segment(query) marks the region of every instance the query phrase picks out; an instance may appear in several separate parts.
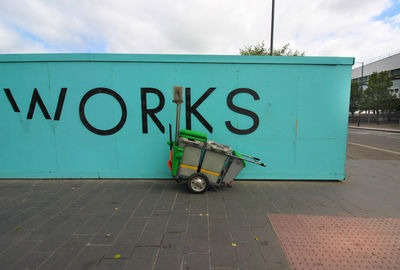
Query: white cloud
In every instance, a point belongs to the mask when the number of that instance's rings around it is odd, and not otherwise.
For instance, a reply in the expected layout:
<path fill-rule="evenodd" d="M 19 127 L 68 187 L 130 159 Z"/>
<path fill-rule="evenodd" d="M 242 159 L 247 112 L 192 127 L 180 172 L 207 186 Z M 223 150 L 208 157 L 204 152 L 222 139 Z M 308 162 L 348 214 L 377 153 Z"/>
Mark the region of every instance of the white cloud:
<path fill-rule="evenodd" d="M 35 40 L 25 37 L 1 24 L 0 25 L 0 53 L 10 53 L 8 54 L 17 53 L 40 53 L 48 51 L 39 41 Z"/>
<path fill-rule="evenodd" d="M 374 21 L 374 17 L 378 16 L 382 11 L 390 7 L 391 1 L 377 1 L 373 0 L 357 1 L 338 0 L 334 1 L 320 1 L 302 1 L 284 2 L 278 12 L 277 20 L 282 22 L 280 27 L 277 23 L 277 34 L 276 38 L 286 41 L 287 40 L 300 49 L 305 50 L 308 55 L 351 56 L 355 56 L 362 60 L 393 50 L 400 40 L 400 34 L 399 29 L 387 23 L 379 21 Z M 288 23 L 282 23 L 286 19 Z"/>
<path fill-rule="evenodd" d="M 45 0 L 1 0 L 0 8 L 0 53 L 43 52 L 101 52 L 134 53 L 188 53 L 211 54 L 237 54 L 240 48 L 265 40 L 269 45 L 271 2 L 263 0 L 150 0 L 146 1 L 132 0 L 71 0 L 67 1 Z M 305 51 L 307 55 L 354 56 L 361 61 L 399 49 L 400 40 L 399 15 L 377 22 L 375 18 L 394 3 L 389 0 L 329 0 L 299 1 L 279 0 L 276 4 L 275 36 L 274 43 L 278 47 L 290 42 L 292 48 Z"/>
<path fill-rule="evenodd" d="M 400 14 L 396 15 L 390 18 L 389 21 L 390 23 L 395 24 L 400 24 Z"/>

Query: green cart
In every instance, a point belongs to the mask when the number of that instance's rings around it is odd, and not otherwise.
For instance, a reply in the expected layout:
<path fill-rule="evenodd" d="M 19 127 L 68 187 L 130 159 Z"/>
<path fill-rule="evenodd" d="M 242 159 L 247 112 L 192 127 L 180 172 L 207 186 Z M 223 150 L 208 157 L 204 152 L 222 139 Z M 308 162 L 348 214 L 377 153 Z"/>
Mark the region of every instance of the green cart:
<path fill-rule="evenodd" d="M 186 179 L 189 191 L 196 193 L 202 193 L 210 186 L 230 185 L 243 168 L 246 166 L 246 161 L 266 167 L 265 163 L 260 163 L 258 158 L 241 154 L 235 151 L 229 146 L 223 144 L 208 140 L 205 133 L 189 130 L 179 130 L 180 123 L 181 105 L 183 102 L 183 87 L 175 86 L 173 89 L 173 102 L 177 104 L 175 136 L 175 140 L 172 141 L 171 123 L 169 126 L 169 131 L 170 159 L 168 163 L 172 176 L 179 182 Z"/>
<path fill-rule="evenodd" d="M 210 186 L 218 187 L 222 185 L 231 185 L 235 178 L 246 165 L 246 161 L 266 167 L 265 163 L 260 163 L 258 158 L 253 157 L 241 154 L 235 151 L 229 146 L 208 140 L 206 134 L 200 132 L 188 130 L 179 130 L 178 144 L 176 145 L 170 140 L 170 145 L 172 145 L 172 158 L 170 167 L 173 178 L 180 182 L 187 179 L 187 185 L 190 192 L 197 193 L 202 193 Z"/>

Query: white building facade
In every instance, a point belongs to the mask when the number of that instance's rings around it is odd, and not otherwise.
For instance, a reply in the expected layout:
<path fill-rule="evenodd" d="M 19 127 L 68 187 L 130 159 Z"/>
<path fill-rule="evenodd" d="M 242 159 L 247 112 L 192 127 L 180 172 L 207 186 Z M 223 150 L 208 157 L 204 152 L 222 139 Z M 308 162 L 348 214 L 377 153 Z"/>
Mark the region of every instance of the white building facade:
<path fill-rule="evenodd" d="M 361 85 L 366 86 L 368 83 L 368 79 L 370 75 L 374 72 L 389 71 L 393 84 L 394 85 L 390 88 L 390 92 L 400 98 L 399 88 L 400 90 L 400 53 L 397 54 L 393 55 L 374 62 L 357 67 L 352 70 L 352 80 L 358 80 Z"/>

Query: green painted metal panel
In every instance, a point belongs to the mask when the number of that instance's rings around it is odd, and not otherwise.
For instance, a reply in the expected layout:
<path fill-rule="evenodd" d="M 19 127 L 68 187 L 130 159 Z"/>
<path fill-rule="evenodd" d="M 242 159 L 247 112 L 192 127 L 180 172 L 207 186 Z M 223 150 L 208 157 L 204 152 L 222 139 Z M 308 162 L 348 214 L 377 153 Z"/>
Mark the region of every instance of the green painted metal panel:
<path fill-rule="evenodd" d="M 347 126 L 352 58 L 326 57 L 285 57 L 173 55 L 79 54 L 36 54 L 32 55 L 0 55 L 0 125 L 1 129 L 0 178 L 168 178 L 170 174 L 167 164 L 169 158 L 168 133 L 168 123 L 174 123 L 176 106 L 172 101 L 172 86 L 179 85 L 185 87 L 189 93 L 182 107 L 182 117 L 181 128 L 188 128 L 208 134 L 209 139 L 232 146 L 236 151 L 260 157 L 267 164 L 266 168 L 250 165 L 241 172 L 238 178 L 251 179 L 344 179 Z M 193 114 L 186 106 L 190 98 Z M 199 113 L 209 125 L 198 120 Z"/>

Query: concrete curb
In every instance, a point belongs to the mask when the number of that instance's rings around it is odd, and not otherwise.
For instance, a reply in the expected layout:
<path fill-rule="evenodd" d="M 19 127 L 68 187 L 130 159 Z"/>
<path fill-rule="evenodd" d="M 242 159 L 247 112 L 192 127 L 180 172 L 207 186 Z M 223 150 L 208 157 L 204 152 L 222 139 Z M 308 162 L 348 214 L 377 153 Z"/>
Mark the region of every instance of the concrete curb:
<path fill-rule="evenodd" d="M 358 129 L 371 130 L 376 131 L 380 131 L 396 133 L 400 133 L 400 130 L 393 129 L 379 128 L 365 127 L 349 126 L 347 127 L 349 128 Z"/>

